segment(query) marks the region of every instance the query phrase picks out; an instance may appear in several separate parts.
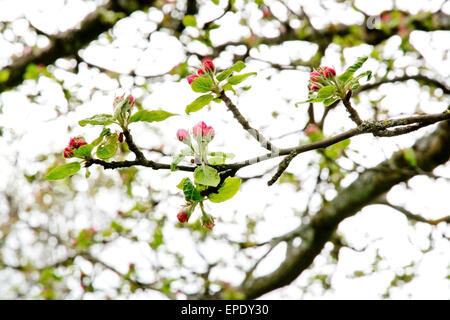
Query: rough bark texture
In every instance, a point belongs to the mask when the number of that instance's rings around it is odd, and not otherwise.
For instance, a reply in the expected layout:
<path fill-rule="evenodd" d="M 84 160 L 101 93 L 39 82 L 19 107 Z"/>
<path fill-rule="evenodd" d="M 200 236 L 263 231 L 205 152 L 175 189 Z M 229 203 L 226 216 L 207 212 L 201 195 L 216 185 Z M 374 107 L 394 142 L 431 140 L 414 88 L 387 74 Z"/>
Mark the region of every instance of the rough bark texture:
<path fill-rule="evenodd" d="M 382 194 L 388 191 L 397 184 L 408 180 L 414 176 L 420 174 L 420 170 L 430 172 L 436 167 L 447 162 L 450 158 L 450 122 L 446 121 L 441 123 L 433 133 L 418 140 L 413 147 L 415 151 L 419 170 L 409 167 L 401 151 L 394 153 L 391 158 L 364 172 L 349 186 L 341 191 L 329 204 L 325 206 L 315 215 L 310 224 L 300 226 L 294 233 L 303 240 L 298 247 L 289 246 L 287 256 L 278 269 L 268 275 L 257 278 L 251 278 L 242 284 L 240 290 L 249 299 L 253 299 L 273 290 L 289 284 L 311 265 L 314 259 L 318 255 L 341 221 L 354 215 Z"/>

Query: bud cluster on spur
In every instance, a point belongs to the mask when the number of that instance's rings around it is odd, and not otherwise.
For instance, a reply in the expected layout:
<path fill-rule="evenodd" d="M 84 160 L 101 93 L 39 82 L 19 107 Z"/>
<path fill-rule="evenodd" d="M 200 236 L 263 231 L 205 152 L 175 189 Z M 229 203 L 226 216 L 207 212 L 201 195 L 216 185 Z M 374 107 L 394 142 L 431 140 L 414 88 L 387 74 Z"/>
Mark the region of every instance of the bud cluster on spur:
<path fill-rule="evenodd" d="M 197 78 L 202 75 L 206 75 L 209 73 L 214 73 L 215 71 L 215 66 L 212 60 L 208 58 L 207 58 L 202 61 L 202 65 L 201 67 L 197 69 L 197 74 L 193 74 L 188 76 L 187 79 L 188 83 L 191 84 Z"/>
<path fill-rule="evenodd" d="M 369 57 L 362 57 L 358 58 L 357 62 L 346 69 L 343 74 L 337 75 L 337 74 L 335 69 L 327 66 L 320 67 L 312 71 L 309 75 L 309 80 L 308 84 L 309 92 L 309 96 L 307 100 L 294 104 L 297 106 L 303 103 L 310 103 L 323 102 L 324 106 L 328 106 L 339 100 L 345 101 L 346 96 L 351 97 L 351 90 L 356 90 L 359 86 L 359 80 L 365 76 L 369 81 L 371 76 L 371 71 L 366 71 L 354 76 L 355 72 L 360 68 Z"/>
<path fill-rule="evenodd" d="M 192 163 L 196 164 L 194 172 L 194 182 L 189 178 L 183 178 L 177 187 L 182 190 L 186 201 L 185 205 L 181 208 L 177 215 L 178 221 L 183 224 L 188 222 L 198 204 L 201 211 L 201 219 L 199 220 L 199 225 L 206 229 L 212 230 L 215 224 L 215 218 L 205 212 L 204 201 L 209 200 L 212 202 L 222 202 L 232 198 L 236 194 L 240 187 L 241 179 L 229 176 L 223 176 L 214 166 L 224 164 L 227 158 L 233 158 L 234 155 L 221 152 L 208 152 L 208 146 L 215 136 L 215 131 L 213 127 L 207 125 L 204 121 L 200 121 L 189 130 L 182 128 L 177 130 L 176 134 L 177 140 L 188 146 L 172 159 L 171 168 L 173 171 L 177 170 L 179 163 L 186 157 L 194 157 Z"/>
<path fill-rule="evenodd" d="M 74 152 L 72 152 L 82 146 L 87 144 L 83 137 L 79 136 L 76 137 L 72 138 L 71 138 L 67 147 L 63 150 L 63 154 L 64 158 L 70 158 L 74 156 Z"/>

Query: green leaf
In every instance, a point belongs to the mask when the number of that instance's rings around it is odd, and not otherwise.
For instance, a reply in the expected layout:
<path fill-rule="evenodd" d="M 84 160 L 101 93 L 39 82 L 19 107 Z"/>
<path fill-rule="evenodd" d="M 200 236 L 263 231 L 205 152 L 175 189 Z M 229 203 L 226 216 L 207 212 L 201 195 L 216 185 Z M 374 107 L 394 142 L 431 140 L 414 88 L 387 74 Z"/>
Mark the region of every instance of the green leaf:
<path fill-rule="evenodd" d="M 240 178 L 232 177 L 227 177 L 221 187 L 219 189 L 217 193 L 213 193 L 208 196 L 209 200 L 216 203 L 225 201 L 230 199 L 237 193 L 239 189 L 241 184 L 241 180 Z"/>
<path fill-rule="evenodd" d="M 64 179 L 72 175 L 73 175 L 79 171 L 81 167 L 80 162 L 71 162 L 54 168 L 48 172 L 45 178 L 47 180 L 55 180 Z"/>
<path fill-rule="evenodd" d="M 182 190 L 183 190 L 185 180 L 190 178 L 183 178 L 180 182 L 176 187 Z"/>
<path fill-rule="evenodd" d="M 235 155 L 231 153 L 215 152 L 211 152 L 210 155 L 213 156 L 208 159 L 208 163 L 212 165 L 220 165 L 225 163 L 226 159 L 233 159 Z"/>
<path fill-rule="evenodd" d="M 0 83 L 5 82 L 9 79 L 10 74 L 10 70 L 8 69 L 4 69 L 0 71 Z"/>
<path fill-rule="evenodd" d="M 325 106 L 329 106 L 341 98 L 337 97 L 330 97 L 332 98 L 325 99 L 323 102 Z"/>
<path fill-rule="evenodd" d="M 184 149 L 174 158 L 174 159 L 171 164 L 171 171 L 175 171 L 176 170 L 176 166 L 187 156 L 191 156 L 194 155 L 192 149 L 188 148 Z"/>
<path fill-rule="evenodd" d="M 195 16 L 191 15 L 185 15 L 182 20 L 183 25 L 187 27 L 188 26 L 196 27 L 197 26 L 197 22 Z"/>
<path fill-rule="evenodd" d="M 235 95 L 236 93 L 236 92 L 230 83 L 228 83 L 224 85 L 223 90 L 226 91 L 232 91 Z"/>
<path fill-rule="evenodd" d="M 353 75 L 364 63 L 368 58 L 369 57 L 360 57 L 362 58 L 358 58 L 357 62 L 348 68 L 347 68 L 345 72 L 339 76 L 338 75 L 338 80 L 342 83 L 346 83 L 351 79 Z"/>
<path fill-rule="evenodd" d="M 194 172 L 194 182 L 197 184 L 216 187 L 219 183 L 220 181 L 220 177 L 216 169 L 213 168 L 209 166 L 204 165 L 204 166 L 197 167 Z"/>
<path fill-rule="evenodd" d="M 110 134 L 111 130 L 108 128 L 104 128 L 98 138 L 97 138 L 92 142 L 89 144 L 93 147 L 97 146 L 99 144 L 103 141 L 104 136 L 106 136 Z"/>
<path fill-rule="evenodd" d="M 232 85 L 235 85 L 240 83 L 245 80 L 250 76 L 258 74 L 255 72 L 250 72 L 252 73 L 248 73 L 240 75 L 233 76 L 228 79 L 228 83 Z"/>
<path fill-rule="evenodd" d="M 306 100 L 301 102 L 297 102 L 295 105 L 297 108 L 299 104 L 308 103 L 312 103 L 321 102 L 325 100 L 324 98 L 318 98 L 317 96 L 313 96 Z"/>
<path fill-rule="evenodd" d="M 220 1 L 221 0 L 210 0 L 216 5 L 218 5 Z"/>
<path fill-rule="evenodd" d="M 189 178 L 185 178 L 183 182 L 183 192 L 187 201 L 201 201 L 202 199 L 202 197 L 199 192 L 192 183 L 190 179 Z"/>
<path fill-rule="evenodd" d="M 193 90 L 193 91 L 201 93 L 205 93 L 211 90 L 213 83 L 211 79 L 206 77 L 197 77 L 199 78 L 195 78 L 193 82 L 191 83 L 191 87 Z"/>
<path fill-rule="evenodd" d="M 213 95 L 209 94 L 205 95 L 203 95 L 199 97 L 190 104 L 186 106 L 185 112 L 187 114 L 201 110 L 204 106 L 208 105 L 213 99 L 214 98 Z"/>
<path fill-rule="evenodd" d="M 73 150 L 73 155 L 76 157 L 80 158 L 84 158 L 89 155 L 90 155 L 93 148 L 94 147 L 90 144 L 87 144 Z"/>
<path fill-rule="evenodd" d="M 140 110 L 130 117 L 129 122 L 130 123 L 139 121 L 152 122 L 159 122 L 164 120 L 172 116 L 177 115 L 166 111 L 160 110 L 146 111 L 148 110 Z"/>
<path fill-rule="evenodd" d="M 317 97 L 319 99 L 327 99 L 332 97 L 336 91 L 337 90 L 335 86 L 331 85 L 321 88 L 318 92 Z"/>
<path fill-rule="evenodd" d="M 417 165 L 417 161 L 415 152 L 413 148 L 408 148 L 404 150 L 403 151 L 403 156 L 404 158 L 408 163 L 411 167 L 416 167 Z"/>
<path fill-rule="evenodd" d="M 86 124 L 97 125 L 108 125 L 113 123 L 114 121 L 113 116 L 108 114 L 98 114 L 88 118 L 79 121 L 79 126 L 85 126 Z"/>
<path fill-rule="evenodd" d="M 229 77 L 233 72 L 239 72 L 247 66 L 241 61 L 237 61 L 233 66 L 228 69 L 223 71 L 216 77 L 218 81 L 222 81 Z"/>
<path fill-rule="evenodd" d="M 107 137 L 103 143 L 99 146 L 96 152 L 97 156 L 101 159 L 108 159 L 115 155 L 117 151 L 118 147 L 118 135 L 116 134 L 112 134 L 108 136 Z"/>

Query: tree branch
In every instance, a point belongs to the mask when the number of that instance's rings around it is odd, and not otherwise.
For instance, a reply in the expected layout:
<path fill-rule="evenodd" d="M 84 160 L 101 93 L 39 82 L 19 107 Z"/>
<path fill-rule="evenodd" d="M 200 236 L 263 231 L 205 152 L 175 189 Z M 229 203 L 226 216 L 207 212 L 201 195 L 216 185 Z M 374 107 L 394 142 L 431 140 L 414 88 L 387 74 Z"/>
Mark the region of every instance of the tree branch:
<path fill-rule="evenodd" d="M 241 284 L 238 289 L 244 294 L 247 299 L 253 299 L 273 290 L 289 284 L 294 280 L 306 269 L 310 266 L 314 259 L 321 251 L 326 242 L 328 242 L 341 221 L 355 214 L 382 194 L 388 191 L 397 184 L 407 180 L 420 173 L 416 170 L 399 171 L 397 168 L 408 166 L 402 152 L 402 150 L 393 154 L 391 158 L 381 163 L 372 170 L 370 169 L 363 172 L 351 185 L 339 192 L 337 196 L 320 210 L 312 219 L 311 223 L 299 227 L 294 231 L 301 236 L 301 243 L 298 247 L 291 246 L 287 253 L 286 258 L 278 268 L 270 274 L 256 278 L 249 279 Z M 430 172 L 436 167 L 447 162 L 450 158 L 450 122 L 446 121 L 441 123 L 433 133 L 418 140 L 413 147 L 416 154 L 418 168 L 426 172 Z"/>
<path fill-rule="evenodd" d="M 226 95 L 223 90 L 220 94 L 220 98 L 224 101 L 227 107 L 233 114 L 235 118 L 247 132 L 255 138 L 260 144 L 262 146 L 270 151 L 277 149 L 271 144 L 271 142 L 266 139 L 259 131 L 251 127 L 249 123 L 246 118 L 242 115 L 238 109 Z"/>

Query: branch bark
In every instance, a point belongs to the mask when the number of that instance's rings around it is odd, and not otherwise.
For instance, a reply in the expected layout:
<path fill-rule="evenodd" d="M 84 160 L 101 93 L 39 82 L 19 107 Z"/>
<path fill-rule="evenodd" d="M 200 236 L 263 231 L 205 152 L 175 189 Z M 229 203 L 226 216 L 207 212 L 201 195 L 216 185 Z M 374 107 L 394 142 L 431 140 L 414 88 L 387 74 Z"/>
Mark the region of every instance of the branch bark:
<path fill-rule="evenodd" d="M 413 147 L 416 157 L 419 170 L 409 167 L 401 151 L 394 153 L 390 159 L 384 161 L 374 168 L 365 171 L 349 186 L 341 191 L 330 203 L 326 205 L 315 215 L 310 224 L 302 225 L 295 230 L 302 240 L 299 246 L 291 246 L 287 253 L 286 258 L 278 268 L 270 274 L 255 278 L 251 278 L 241 284 L 238 290 L 242 292 L 247 299 L 254 299 L 266 293 L 289 284 L 308 268 L 335 231 L 339 224 L 345 219 L 354 215 L 367 205 L 397 184 L 408 180 L 422 171 L 429 172 L 438 166 L 447 162 L 450 158 L 450 120 L 441 123 L 433 133 L 418 140 Z"/>

